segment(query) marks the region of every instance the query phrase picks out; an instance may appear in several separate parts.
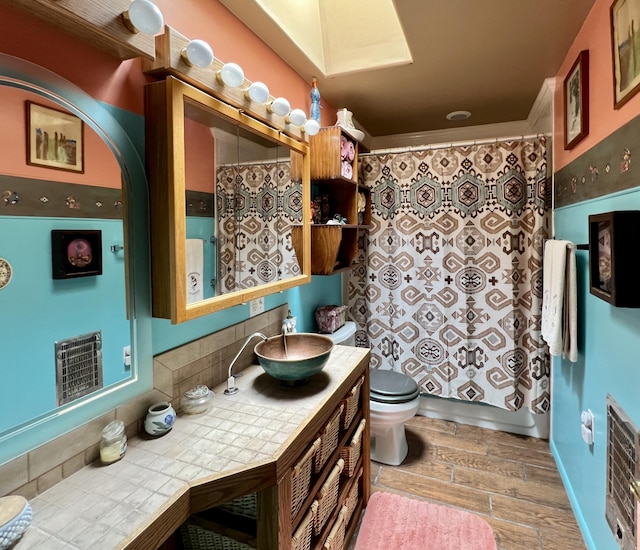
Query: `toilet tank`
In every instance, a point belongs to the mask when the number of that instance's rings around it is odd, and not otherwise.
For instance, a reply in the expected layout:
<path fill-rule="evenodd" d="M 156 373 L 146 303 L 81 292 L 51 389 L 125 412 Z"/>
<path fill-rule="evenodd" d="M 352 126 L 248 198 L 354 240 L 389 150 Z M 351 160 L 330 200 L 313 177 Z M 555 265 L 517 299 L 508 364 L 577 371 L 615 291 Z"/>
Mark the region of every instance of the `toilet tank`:
<path fill-rule="evenodd" d="M 342 327 L 333 333 L 327 334 L 324 335 L 331 338 L 334 342 L 334 344 L 338 345 L 355 346 L 355 338 L 356 326 L 355 322 L 351 321 L 347 321 Z"/>

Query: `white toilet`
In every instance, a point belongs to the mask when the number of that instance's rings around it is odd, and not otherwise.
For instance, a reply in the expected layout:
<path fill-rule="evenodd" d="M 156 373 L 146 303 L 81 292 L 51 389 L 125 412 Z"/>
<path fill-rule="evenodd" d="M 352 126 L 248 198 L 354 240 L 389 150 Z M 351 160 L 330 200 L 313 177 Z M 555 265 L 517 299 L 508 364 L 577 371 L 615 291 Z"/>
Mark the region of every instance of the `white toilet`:
<path fill-rule="evenodd" d="M 371 443 L 371 458 L 375 461 L 390 465 L 400 465 L 405 458 L 408 452 L 404 423 L 413 417 L 417 413 L 420 401 L 418 384 L 411 378 L 405 374 L 389 370 L 371 369 L 370 374 L 370 421 Z M 355 346 L 356 323 L 348 320 L 345 325 L 332 334 L 326 334 L 338 345 Z"/>
<path fill-rule="evenodd" d="M 346 321 L 344 325 L 333 333 L 323 334 L 329 337 L 334 341 L 334 344 L 338 345 L 355 346 L 355 339 L 356 325 L 354 321 Z"/>
<path fill-rule="evenodd" d="M 389 370 L 370 369 L 370 421 L 371 443 L 371 457 L 373 461 L 395 466 L 401 464 L 408 454 L 408 448 L 404 423 L 413 417 L 418 411 L 420 399 L 418 384 L 410 377 L 402 373 Z"/>

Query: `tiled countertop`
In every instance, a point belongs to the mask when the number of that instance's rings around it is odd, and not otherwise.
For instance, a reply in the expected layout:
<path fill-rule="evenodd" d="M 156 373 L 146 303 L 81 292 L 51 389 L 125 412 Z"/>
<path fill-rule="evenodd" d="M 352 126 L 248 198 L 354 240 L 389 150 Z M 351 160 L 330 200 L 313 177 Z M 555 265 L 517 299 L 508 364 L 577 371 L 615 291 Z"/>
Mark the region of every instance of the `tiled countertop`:
<path fill-rule="evenodd" d="M 336 346 L 325 368 L 305 385 L 297 387 L 287 387 L 270 377 L 257 365 L 249 366 L 235 382 L 241 391 L 232 396 L 223 395 L 225 384 L 216 388 L 212 407 L 205 413 L 194 415 L 179 415 L 172 430 L 161 438 L 151 439 L 142 435 L 129 439 L 128 449 L 122 460 L 107 466 L 95 462 L 57 484 L 31 501 L 34 516 L 31 524 L 16 546 L 16 550 L 40 549 L 55 550 L 107 550 L 126 547 L 134 534 L 141 533 L 189 492 L 190 488 L 205 482 L 215 485 L 215 481 L 257 467 L 273 464 L 308 423 L 368 355 L 368 349 Z"/>

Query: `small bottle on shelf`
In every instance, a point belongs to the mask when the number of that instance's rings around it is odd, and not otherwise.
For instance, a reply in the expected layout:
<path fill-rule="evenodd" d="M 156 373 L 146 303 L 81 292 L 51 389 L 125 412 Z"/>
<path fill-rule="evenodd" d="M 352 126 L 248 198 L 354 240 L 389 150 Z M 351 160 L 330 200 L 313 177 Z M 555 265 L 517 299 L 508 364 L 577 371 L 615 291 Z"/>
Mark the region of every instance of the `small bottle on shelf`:
<path fill-rule="evenodd" d="M 317 79 L 313 77 L 312 84 L 312 88 L 310 93 L 311 101 L 311 109 L 310 114 L 311 118 L 315 120 L 320 124 L 320 101 L 321 97 L 320 92 L 317 86 Z"/>

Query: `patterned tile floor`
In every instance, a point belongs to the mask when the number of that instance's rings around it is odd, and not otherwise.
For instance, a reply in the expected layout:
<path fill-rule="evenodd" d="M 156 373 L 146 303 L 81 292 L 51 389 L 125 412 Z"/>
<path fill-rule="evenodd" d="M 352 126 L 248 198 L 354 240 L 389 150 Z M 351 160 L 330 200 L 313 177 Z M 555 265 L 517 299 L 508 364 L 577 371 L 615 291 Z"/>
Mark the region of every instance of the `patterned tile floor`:
<path fill-rule="evenodd" d="M 406 425 L 410 453 L 401 466 L 394 467 L 372 462 L 372 477 L 373 491 L 387 491 L 456 507 L 477 513 L 487 520 L 493 528 L 499 550 L 585 550 L 585 546 L 547 442 L 543 440 L 417 416 Z"/>

